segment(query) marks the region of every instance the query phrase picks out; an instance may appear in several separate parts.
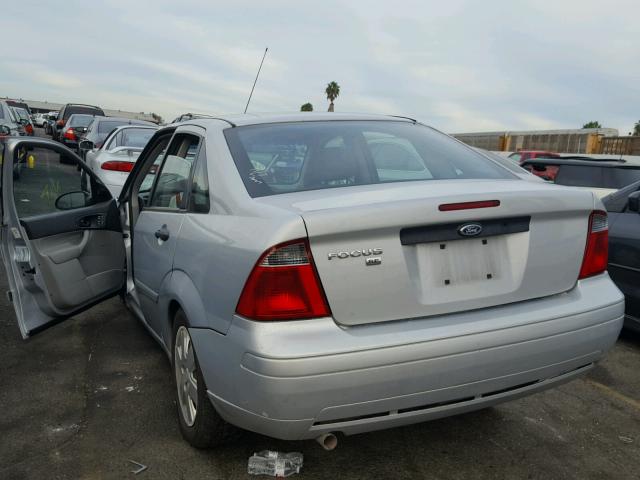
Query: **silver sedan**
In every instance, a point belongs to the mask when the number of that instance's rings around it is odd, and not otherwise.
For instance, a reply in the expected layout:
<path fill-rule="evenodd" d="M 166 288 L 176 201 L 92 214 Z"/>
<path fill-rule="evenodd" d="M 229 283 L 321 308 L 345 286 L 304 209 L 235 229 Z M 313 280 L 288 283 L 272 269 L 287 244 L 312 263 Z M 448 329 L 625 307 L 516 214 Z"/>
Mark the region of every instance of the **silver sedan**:
<path fill-rule="evenodd" d="M 117 200 L 87 166 L 80 164 L 89 180 L 82 190 L 78 173 L 57 158 L 77 156 L 56 142 L 24 138 L 8 140 L 4 159 L 2 249 L 20 330 L 26 337 L 118 293 L 170 357 L 173 367 L 181 432 L 192 445 L 205 448 L 226 441 L 232 425 L 286 440 L 317 438 L 327 449 L 336 445 L 335 433 L 353 434 L 429 420 L 494 405 L 567 382 L 587 372 L 615 342 L 623 322 L 624 298 L 607 275 L 607 216 L 600 201 L 590 192 L 526 180 L 500 162 L 418 122 L 396 117 L 312 113 L 276 116 L 200 117 L 159 129 L 143 149 Z M 34 148 L 35 167 L 13 181 L 11 160 L 22 145 Z"/>

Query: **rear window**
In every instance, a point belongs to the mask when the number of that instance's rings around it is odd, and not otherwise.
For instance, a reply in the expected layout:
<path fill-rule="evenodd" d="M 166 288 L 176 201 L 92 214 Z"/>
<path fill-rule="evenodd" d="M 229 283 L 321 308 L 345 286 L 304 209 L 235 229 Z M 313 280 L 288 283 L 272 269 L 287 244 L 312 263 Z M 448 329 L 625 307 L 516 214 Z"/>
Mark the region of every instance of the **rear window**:
<path fill-rule="evenodd" d="M 101 121 L 98 125 L 98 133 L 101 134 L 107 134 L 109 133 L 116 128 L 123 125 L 125 125 L 129 122 L 117 121 Z"/>
<path fill-rule="evenodd" d="M 148 142 L 155 132 L 155 129 L 143 128 L 125 128 L 116 133 L 109 142 L 109 146 L 105 147 L 109 150 L 119 147 L 124 147 L 143 148 Z"/>
<path fill-rule="evenodd" d="M 494 179 L 517 178 L 511 173 L 463 145 L 427 127 L 407 122 L 388 121 L 319 121 L 245 126 L 227 129 L 224 133 L 236 165 L 249 194 L 254 197 L 317 189 L 407 181 L 422 181 L 452 179 Z"/>
<path fill-rule="evenodd" d="M 97 108 L 91 107 L 84 107 L 80 106 L 76 107 L 69 107 L 65 109 L 63 118 L 66 120 L 73 114 L 88 114 L 94 116 L 105 116 L 103 110 Z"/>
<path fill-rule="evenodd" d="M 88 126 L 94 119 L 94 117 L 89 115 L 75 115 L 70 118 L 69 123 L 70 126 Z"/>
<path fill-rule="evenodd" d="M 554 182 L 561 185 L 601 188 L 620 189 L 636 181 L 640 180 L 640 169 L 593 166 L 571 165 L 561 165 Z"/>

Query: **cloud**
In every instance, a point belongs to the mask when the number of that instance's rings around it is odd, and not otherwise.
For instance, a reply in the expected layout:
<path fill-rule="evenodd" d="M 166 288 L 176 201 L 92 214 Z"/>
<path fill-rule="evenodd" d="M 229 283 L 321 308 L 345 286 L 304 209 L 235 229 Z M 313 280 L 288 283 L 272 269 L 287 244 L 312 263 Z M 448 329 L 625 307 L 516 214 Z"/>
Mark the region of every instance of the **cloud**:
<path fill-rule="evenodd" d="M 577 127 L 592 119 L 627 132 L 640 115 L 640 65 L 632 60 L 637 56 L 637 21 L 640 4 L 627 0 L 611 0 L 605 8 L 596 0 L 563 0 L 550 7 L 548 3 L 531 0 L 480 3 L 469 0 L 405 0 L 398 2 L 292 0 L 213 2 L 207 0 L 155 1 L 108 0 L 97 9 L 91 3 L 70 1 L 54 4 L 26 0 L 2 6 L 5 18 L 28 18 L 29 22 L 6 22 L 2 30 L 7 38 L 21 38 L 20 47 L 4 51 L 0 62 L 2 95 L 65 102 L 99 103 L 107 108 L 158 112 L 167 119 L 186 111 L 219 113 L 243 111 L 264 47 L 270 47 L 251 105 L 250 111 L 293 111 L 309 100 L 317 110 L 326 110 L 325 85 L 335 79 L 342 87 L 336 110 L 387 113 L 412 116 L 449 132 L 507 129 Z M 55 35 L 42 35 L 55 25 Z"/>

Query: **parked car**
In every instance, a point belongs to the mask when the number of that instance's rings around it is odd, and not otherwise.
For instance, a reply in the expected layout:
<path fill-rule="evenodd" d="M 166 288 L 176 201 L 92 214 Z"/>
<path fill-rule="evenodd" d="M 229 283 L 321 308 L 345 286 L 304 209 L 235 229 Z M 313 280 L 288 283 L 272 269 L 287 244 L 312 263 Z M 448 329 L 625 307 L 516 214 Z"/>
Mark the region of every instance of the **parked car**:
<path fill-rule="evenodd" d="M 53 133 L 57 119 L 58 115 L 58 112 L 53 111 L 46 114 L 45 115 L 45 122 L 43 126 L 45 131 L 45 134 L 49 135 L 53 135 Z"/>
<path fill-rule="evenodd" d="M 46 115 L 48 114 L 42 113 L 37 113 L 33 115 L 33 124 L 38 127 L 43 128 L 47 120 Z"/>
<path fill-rule="evenodd" d="M 74 114 L 84 114 L 94 116 L 105 116 L 104 111 L 99 107 L 89 105 L 77 104 L 66 104 L 59 112 L 53 129 L 52 138 L 55 140 L 60 141 L 60 132 L 66 124 L 70 116 Z"/>
<path fill-rule="evenodd" d="M 87 152 L 92 151 L 98 151 L 102 147 L 107 136 L 117 128 L 124 125 L 143 125 L 157 127 L 155 123 L 140 120 L 125 118 L 96 116 L 88 126 L 87 130 L 82 139 L 90 143 L 81 142 L 79 146 L 79 153 L 82 159 L 85 160 Z"/>
<path fill-rule="evenodd" d="M 31 120 L 29 113 L 23 108 L 19 107 L 10 107 L 14 114 L 19 120 L 19 122 L 24 128 L 26 135 L 33 136 L 34 134 L 34 127 Z"/>
<path fill-rule="evenodd" d="M 80 148 L 86 151 L 85 163 L 96 175 L 109 190 L 113 198 L 117 198 L 141 151 L 158 128 L 156 125 L 151 126 L 137 125 L 124 125 L 113 130 L 99 148 L 89 149 L 91 141 L 86 139 L 80 142 Z"/>
<path fill-rule="evenodd" d="M 93 121 L 94 117 L 88 114 L 72 114 L 69 118 L 65 125 L 60 132 L 60 142 L 66 146 L 74 150 L 77 150 L 79 140 L 85 133 L 89 124 Z"/>
<path fill-rule="evenodd" d="M 233 425 L 284 440 L 316 438 L 327 447 L 335 445 L 334 431 L 351 434 L 415 423 L 486 407 L 562 384 L 589 371 L 615 343 L 624 319 L 624 297 L 607 275 L 607 214 L 593 192 L 526 180 L 454 139 L 411 120 L 385 116 L 317 113 L 269 116 L 247 115 L 193 120 L 159 129 L 147 143 L 116 201 L 96 175 L 80 162 L 89 182 L 83 192 L 77 171 L 47 168 L 60 155 L 79 157 L 62 145 L 45 139 L 8 139 L 7 159 L 22 145 L 38 147 L 36 166 L 54 174 L 60 187 L 53 196 L 41 193 L 52 180 L 30 169 L 13 185 L 4 174 L 2 246 L 14 306 L 22 335 L 27 338 L 118 293 L 171 358 L 181 433 L 194 447 L 208 447 L 225 441 Z M 404 179 L 393 159 L 380 153 L 384 140 L 416 152 L 422 164 L 407 163 Z"/>
<path fill-rule="evenodd" d="M 608 212 L 610 221 L 609 246 L 610 251 L 608 269 L 612 279 L 625 295 L 625 326 L 636 331 L 640 332 L 640 180 L 604 198 L 603 202 Z"/>
<path fill-rule="evenodd" d="M 526 160 L 538 158 L 559 158 L 562 156 L 556 153 L 548 151 L 540 150 L 520 150 L 507 156 L 514 161 L 521 164 Z"/>
<path fill-rule="evenodd" d="M 640 179 L 640 162 L 630 159 L 606 159 L 583 156 L 565 156 L 558 159 L 539 159 L 527 160 L 522 163 L 522 167 L 534 174 L 559 185 L 590 188 L 601 198 Z"/>
<path fill-rule="evenodd" d="M 544 180 L 521 167 L 509 158 L 487 150 L 475 147 L 471 147 L 475 150 L 509 170 L 524 180 L 531 181 L 542 182 Z"/>
<path fill-rule="evenodd" d="M 12 107 L 22 108 L 22 109 L 26 110 L 29 116 L 31 115 L 31 111 L 29 106 L 25 102 L 16 100 L 6 100 L 7 104 Z"/>
<path fill-rule="evenodd" d="M 4 125 L 8 127 L 10 132 L 9 135 L 15 135 L 17 136 L 26 135 L 24 124 L 14 111 L 12 107 L 4 100 L 0 100 L 0 125 Z"/>

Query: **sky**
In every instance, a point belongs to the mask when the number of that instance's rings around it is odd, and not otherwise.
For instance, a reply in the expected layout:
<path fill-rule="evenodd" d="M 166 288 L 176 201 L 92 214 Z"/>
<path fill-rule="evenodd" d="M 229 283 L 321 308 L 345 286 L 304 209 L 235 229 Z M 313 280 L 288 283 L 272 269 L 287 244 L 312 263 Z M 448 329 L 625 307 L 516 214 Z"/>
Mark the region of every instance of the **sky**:
<path fill-rule="evenodd" d="M 593 119 L 626 135 L 640 116 L 640 2 L 621 0 L 491 1 L 449 0 L 445 1 L 275 0 L 262 1 L 172 0 L 36 1 L 24 0 L 2 3 L 3 52 L 0 56 L 0 96 L 65 103 L 74 102 L 96 104 L 105 108 L 159 113 L 167 121 L 186 111 L 217 114 L 243 112 L 265 46 L 269 50 L 248 112 L 298 112 L 302 103 L 311 102 L 315 110 L 324 111 L 329 106 L 324 91 L 328 82 L 337 81 L 341 88 L 335 111 L 393 114 L 413 117 L 448 133 L 477 131 L 576 128 Z"/>

